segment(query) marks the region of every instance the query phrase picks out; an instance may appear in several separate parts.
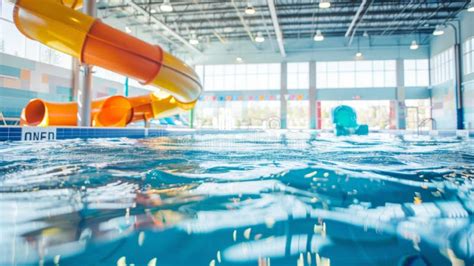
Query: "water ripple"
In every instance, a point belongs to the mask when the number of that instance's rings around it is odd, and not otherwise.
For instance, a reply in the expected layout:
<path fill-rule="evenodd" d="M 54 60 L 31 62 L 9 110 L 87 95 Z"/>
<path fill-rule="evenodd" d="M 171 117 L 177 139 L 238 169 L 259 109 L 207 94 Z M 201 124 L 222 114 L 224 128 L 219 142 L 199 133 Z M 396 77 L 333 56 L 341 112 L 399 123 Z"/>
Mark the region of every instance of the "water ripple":
<path fill-rule="evenodd" d="M 329 134 L 268 132 L 170 137 L 140 140 L 126 139 L 72 140 L 43 143 L 0 143 L 0 236 L 0 264 L 125 265 L 284 265 L 450 265 L 473 265 L 474 226 L 472 220 L 474 208 L 474 145 L 473 141 L 454 138 L 373 136 L 335 138 Z"/>

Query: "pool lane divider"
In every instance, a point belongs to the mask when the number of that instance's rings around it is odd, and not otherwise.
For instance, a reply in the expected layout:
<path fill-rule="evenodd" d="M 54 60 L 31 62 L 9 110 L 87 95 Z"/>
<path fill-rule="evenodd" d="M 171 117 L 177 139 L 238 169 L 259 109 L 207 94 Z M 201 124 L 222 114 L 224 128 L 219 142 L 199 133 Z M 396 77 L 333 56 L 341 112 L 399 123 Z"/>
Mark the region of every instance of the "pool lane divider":
<path fill-rule="evenodd" d="M 184 128 L 165 128 L 161 129 L 139 128 L 109 128 L 87 127 L 30 127 L 8 126 L 0 126 L 0 141 L 15 141 L 38 142 L 44 142 L 57 140 L 76 139 L 107 138 L 139 138 L 168 137 L 188 135 L 219 134 L 227 134 L 252 133 L 259 132 L 259 130 L 231 130 L 225 131 L 209 129 L 200 129 L 200 130 Z"/>

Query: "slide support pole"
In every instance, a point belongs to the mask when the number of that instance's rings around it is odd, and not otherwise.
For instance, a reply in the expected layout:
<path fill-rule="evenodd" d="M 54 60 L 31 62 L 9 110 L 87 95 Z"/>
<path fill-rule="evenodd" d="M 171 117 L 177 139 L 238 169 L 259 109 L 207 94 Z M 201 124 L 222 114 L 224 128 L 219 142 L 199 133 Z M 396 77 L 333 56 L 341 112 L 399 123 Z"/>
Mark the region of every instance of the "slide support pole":
<path fill-rule="evenodd" d="M 79 86 L 78 97 L 78 126 L 91 126 L 91 113 L 92 91 L 92 74 L 93 74 L 91 65 L 83 64 L 83 83 Z M 96 12 L 96 0 L 85 0 L 83 7 L 83 12 L 95 18 Z"/>

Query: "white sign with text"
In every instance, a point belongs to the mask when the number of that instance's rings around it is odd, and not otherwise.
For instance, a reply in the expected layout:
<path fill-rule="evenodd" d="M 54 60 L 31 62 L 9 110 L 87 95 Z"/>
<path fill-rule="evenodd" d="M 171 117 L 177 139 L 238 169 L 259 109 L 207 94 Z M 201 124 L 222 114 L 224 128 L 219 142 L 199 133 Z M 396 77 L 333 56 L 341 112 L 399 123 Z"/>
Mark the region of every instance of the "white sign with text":
<path fill-rule="evenodd" d="M 44 141 L 55 140 L 56 138 L 56 128 L 31 127 L 22 127 L 22 131 L 21 140 L 24 141 Z"/>

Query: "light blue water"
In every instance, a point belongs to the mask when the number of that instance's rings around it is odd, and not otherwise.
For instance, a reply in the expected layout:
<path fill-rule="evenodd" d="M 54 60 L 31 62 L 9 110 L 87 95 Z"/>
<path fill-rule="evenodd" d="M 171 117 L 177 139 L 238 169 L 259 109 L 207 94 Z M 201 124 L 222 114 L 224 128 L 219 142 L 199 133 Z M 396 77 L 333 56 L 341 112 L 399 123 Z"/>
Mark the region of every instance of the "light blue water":
<path fill-rule="evenodd" d="M 49 143 L 0 143 L 0 264 L 91 265 L 294 265 L 448 265 L 461 262 L 472 265 L 474 258 L 473 210 L 474 142 L 452 138 L 411 137 L 403 139 L 383 135 L 341 138 L 305 133 L 253 133 L 247 134 L 206 135 L 138 140 L 125 139 L 60 141 Z"/>

